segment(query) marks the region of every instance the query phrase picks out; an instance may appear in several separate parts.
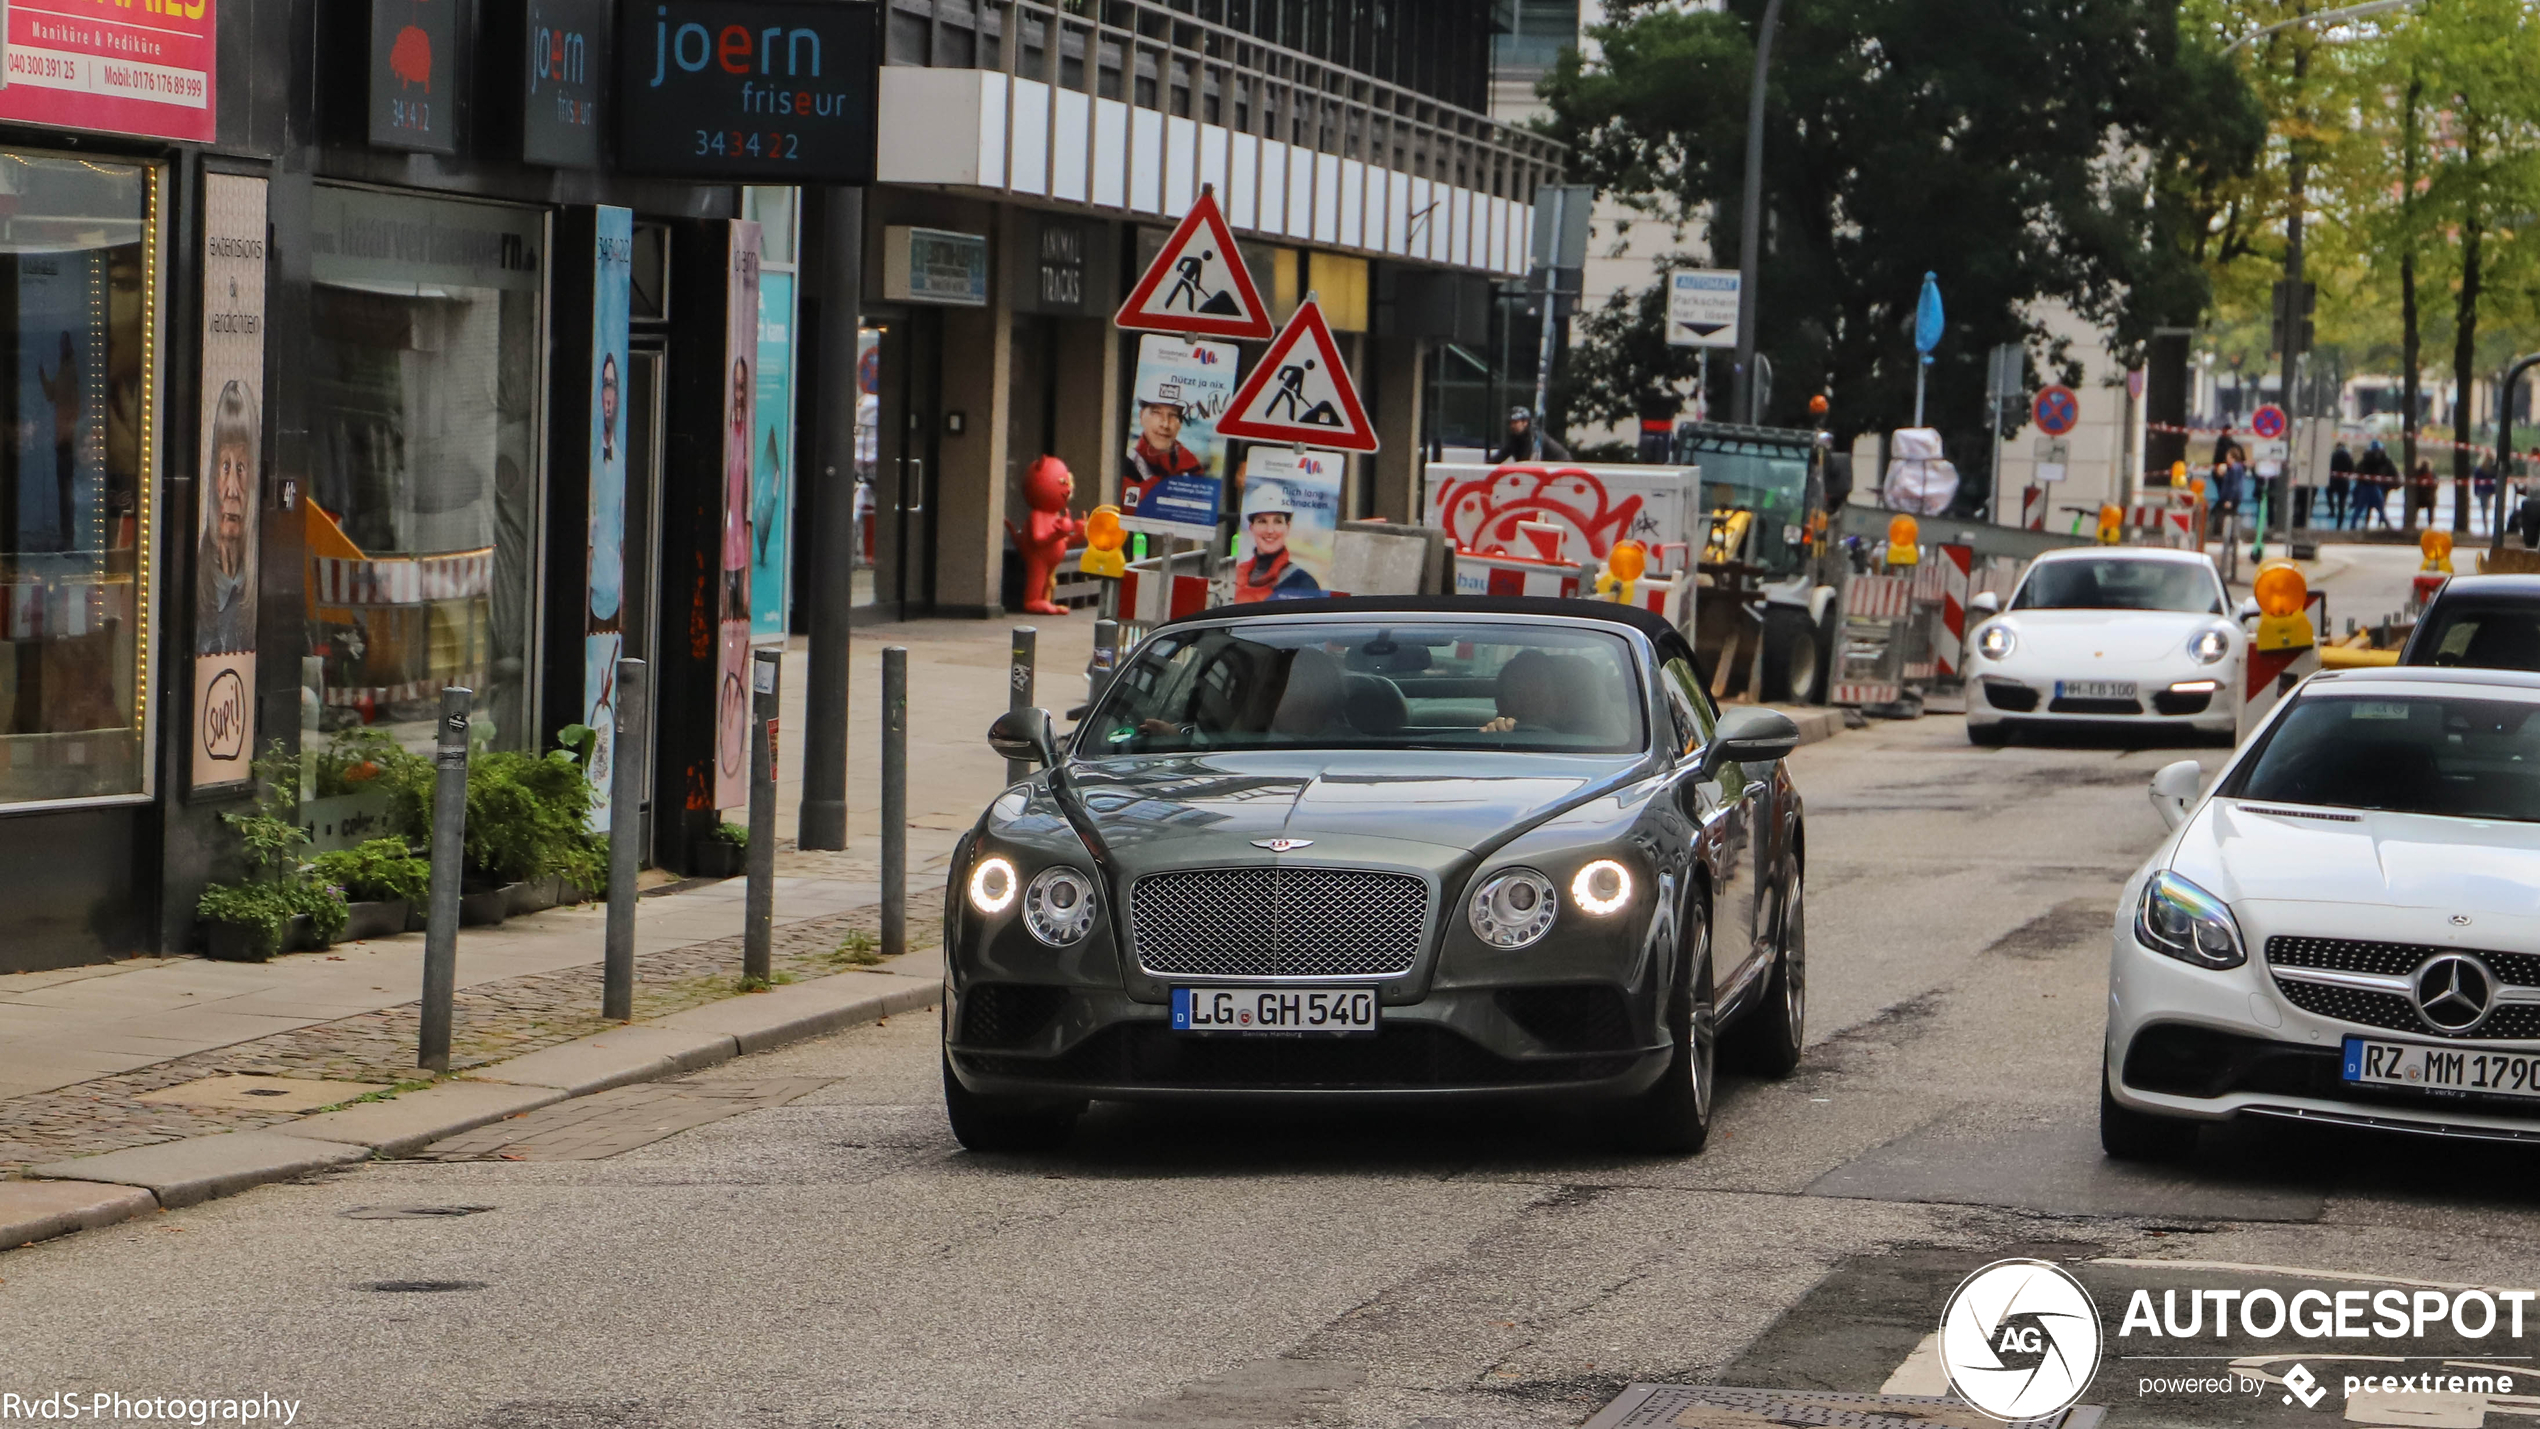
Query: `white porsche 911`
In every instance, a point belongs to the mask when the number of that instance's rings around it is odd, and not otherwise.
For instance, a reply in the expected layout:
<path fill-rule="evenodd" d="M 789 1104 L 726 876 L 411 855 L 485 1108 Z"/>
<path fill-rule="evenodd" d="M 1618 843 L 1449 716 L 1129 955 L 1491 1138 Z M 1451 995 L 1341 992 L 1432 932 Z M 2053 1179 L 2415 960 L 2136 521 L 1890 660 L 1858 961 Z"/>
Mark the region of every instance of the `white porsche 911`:
<path fill-rule="evenodd" d="M 2211 559 L 2201 553 L 2153 548 L 2082 547 L 2045 553 L 2030 564 L 2004 609 L 1986 592 L 1969 601 L 1970 615 L 1984 617 L 1968 639 L 1966 725 L 1971 743 L 1999 745 L 2020 729 L 2054 725 L 2108 723 L 2169 727 L 2229 744 L 2236 728 L 2247 639 Z"/>
<path fill-rule="evenodd" d="M 2114 932 L 2100 1118 L 2103 1146 L 2112 1157 L 2153 1158 L 2188 1150 L 2200 1122 L 2257 1116 L 2488 1139 L 2540 1141 L 2540 673 L 2400 666 L 2315 674 L 2279 703 L 2201 797 L 2197 762 L 2175 762 L 2154 776 L 2151 795 L 2174 831 L 2124 889 Z"/>

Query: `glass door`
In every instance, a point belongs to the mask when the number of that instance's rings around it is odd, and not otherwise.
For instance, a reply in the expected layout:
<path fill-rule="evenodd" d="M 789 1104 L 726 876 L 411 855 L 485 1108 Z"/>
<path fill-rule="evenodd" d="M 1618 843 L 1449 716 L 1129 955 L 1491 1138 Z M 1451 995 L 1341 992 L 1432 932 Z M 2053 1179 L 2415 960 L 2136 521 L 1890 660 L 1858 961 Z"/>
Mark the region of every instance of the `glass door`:
<path fill-rule="evenodd" d="M 648 670 L 658 669 L 660 592 L 659 587 L 660 513 L 666 356 L 658 335 L 637 336 L 631 353 L 627 400 L 628 450 L 625 573 L 625 656 L 644 660 Z M 655 761 L 645 762 L 642 813 L 646 824 L 638 845 L 649 852 Z M 645 730 L 657 729 L 658 682 L 646 681 Z"/>

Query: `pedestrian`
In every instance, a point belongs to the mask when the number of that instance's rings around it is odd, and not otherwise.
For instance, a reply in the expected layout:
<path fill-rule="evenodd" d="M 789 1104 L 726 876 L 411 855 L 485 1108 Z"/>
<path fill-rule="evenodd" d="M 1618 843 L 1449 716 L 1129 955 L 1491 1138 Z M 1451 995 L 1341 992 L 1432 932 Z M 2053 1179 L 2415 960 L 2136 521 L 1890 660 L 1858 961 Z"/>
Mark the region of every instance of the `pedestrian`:
<path fill-rule="evenodd" d="M 2404 522 L 2406 529 L 2415 529 L 2418 512 L 2423 511 L 2428 527 L 2432 525 L 2438 484 L 2430 459 L 2420 459 L 2408 478 Z"/>
<path fill-rule="evenodd" d="M 2475 504 L 2472 516 L 2472 529 L 2476 528 L 2482 516 L 2493 509 L 2498 479 L 2498 467 L 2492 454 L 2480 458 L 2472 473 L 2472 488 Z"/>
<path fill-rule="evenodd" d="M 2374 438 L 2357 464 L 2355 525 L 2359 529 L 2368 529 L 2371 521 L 2377 518 L 2384 530 L 2390 528 L 2385 502 L 2397 478 L 2397 470 L 2382 442 Z"/>
<path fill-rule="evenodd" d="M 1555 438 L 1536 429 L 1530 409 L 1521 406 L 1511 410 L 1505 441 L 1492 457 L 1494 464 L 1571 459 L 1571 452 Z"/>
<path fill-rule="evenodd" d="M 2355 469 L 2355 461 L 2346 444 L 2340 440 L 2335 446 L 2330 460 L 2326 491 L 2327 523 L 2330 529 L 2343 530 Z"/>

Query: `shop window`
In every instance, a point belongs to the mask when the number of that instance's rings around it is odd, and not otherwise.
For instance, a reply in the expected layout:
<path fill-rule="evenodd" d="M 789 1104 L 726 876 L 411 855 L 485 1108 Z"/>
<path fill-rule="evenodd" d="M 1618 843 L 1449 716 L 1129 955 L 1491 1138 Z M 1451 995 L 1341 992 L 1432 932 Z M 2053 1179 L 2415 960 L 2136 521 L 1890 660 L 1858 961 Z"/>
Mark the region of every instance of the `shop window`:
<path fill-rule="evenodd" d="M 151 399 L 157 272 L 154 169 L 95 161 L 0 154 L 0 333 L 14 333 L 0 348 L 0 556 L 0 805 L 136 795 L 148 792 L 150 564 L 155 413 Z"/>
<path fill-rule="evenodd" d="M 432 744 L 440 689 L 455 684 L 474 690 L 475 739 L 501 749 L 534 744 L 533 609 L 545 220 L 541 211 L 323 186 L 315 192 L 309 385 L 314 488 L 307 506 L 310 653 L 322 659 L 324 727 L 379 725 L 418 750 Z"/>

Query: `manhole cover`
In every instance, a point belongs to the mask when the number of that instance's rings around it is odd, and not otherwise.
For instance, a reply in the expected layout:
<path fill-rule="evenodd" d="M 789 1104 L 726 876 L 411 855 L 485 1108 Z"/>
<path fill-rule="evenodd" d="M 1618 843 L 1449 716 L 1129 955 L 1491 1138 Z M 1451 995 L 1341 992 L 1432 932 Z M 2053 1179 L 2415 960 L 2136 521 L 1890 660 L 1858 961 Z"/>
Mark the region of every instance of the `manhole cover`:
<path fill-rule="evenodd" d="M 486 1288 L 486 1282 L 458 1280 L 383 1280 L 362 1283 L 355 1287 L 364 1291 L 384 1293 L 436 1293 L 480 1290 Z"/>
<path fill-rule="evenodd" d="M 352 1208 L 339 1213 L 343 1218 L 374 1220 L 426 1219 L 461 1217 L 491 1211 L 496 1207 L 481 1205 L 452 1205 L 448 1206 L 365 1206 Z"/>
<path fill-rule="evenodd" d="M 147 1103 L 287 1112 L 303 1112 L 347 1102 L 385 1089 L 385 1085 L 256 1074 L 214 1075 L 141 1094 L 135 1099 Z"/>
<path fill-rule="evenodd" d="M 2005 1424 L 1956 1399 L 1716 1386 L 1633 1384 L 1591 1419 L 1582 1429 L 1756 1429 L 1763 1425 L 1828 1426 L 1832 1429 L 2060 1429 L 2086 1429 L 2098 1423 L 2104 1411 L 2094 1406 L 2077 1406 L 2059 1415 Z"/>

